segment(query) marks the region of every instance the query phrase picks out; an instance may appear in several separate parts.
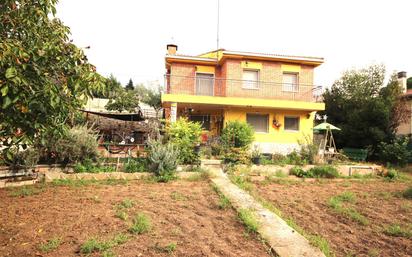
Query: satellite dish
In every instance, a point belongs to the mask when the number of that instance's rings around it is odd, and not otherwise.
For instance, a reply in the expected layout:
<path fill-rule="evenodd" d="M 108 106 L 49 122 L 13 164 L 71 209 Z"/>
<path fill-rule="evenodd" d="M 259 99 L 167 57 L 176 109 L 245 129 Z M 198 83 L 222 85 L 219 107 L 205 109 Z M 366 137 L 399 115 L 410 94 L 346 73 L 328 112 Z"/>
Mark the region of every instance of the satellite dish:
<path fill-rule="evenodd" d="M 130 142 L 132 143 L 136 140 L 133 138 L 134 137 L 130 138 Z"/>

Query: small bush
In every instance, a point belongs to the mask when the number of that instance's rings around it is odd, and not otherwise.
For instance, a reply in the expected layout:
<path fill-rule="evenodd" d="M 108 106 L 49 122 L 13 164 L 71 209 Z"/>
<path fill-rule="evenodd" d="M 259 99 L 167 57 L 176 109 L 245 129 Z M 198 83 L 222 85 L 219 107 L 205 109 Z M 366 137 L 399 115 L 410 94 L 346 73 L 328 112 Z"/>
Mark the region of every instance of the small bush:
<path fill-rule="evenodd" d="M 404 191 L 402 195 L 403 195 L 404 198 L 408 199 L 412 199 L 412 187 L 410 187 Z"/>
<path fill-rule="evenodd" d="M 195 147 L 200 143 L 200 137 L 202 130 L 201 125 L 196 122 L 191 122 L 184 118 L 180 118 L 180 119 L 173 123 L 168 126 L 166 130 L 167 136 L 170 142 L 176 146 L 179 150 L 179 154 L 178 156 L 180 163 L 187 164 L 195 164 L 199 163 L 199 153 L 195 151 Z"/>
<path fill-rule="evenodd" d="M 384 177 L 389 180 L 395 180 L 399 178 L 399 172 L 398 174 L 397 170 L 393 169 L 389 169 L 386 173 L 383 174 Z"/>
<path fill-rule="evenodd" d="M 316 166 L 310 169 L 308 172 L 313 174 L 314 177 L 329 178 L 335 178 L 339 177 L 339 173 L 335 167 L 327 165 L 323 165 L 325 166 Z"/>
<path fill-rule="evenodd" d="M 92 129 L 84 125 L 82 126 L 75 126 L 70 129 L 65 136 L 59 139 L 54 143 L 52 139 L 46 147 L 48 148 L 48 152 L 55 156 L 56 160 L 61 163 L 67 164 L 68 163 L 80 163 L 87 159 L 94 160 L 99 156 L 98 150 L 97 133 Z"/>
<path fill-rule="evenodd" d="M 179 159 L 179 152 L 176 146 L 170 143 L 163 144 L 159 141 L 149 141 L 148 152 L 148 160 L 150 169 L 157 177 L 158 181 L 162 182 L 166 182 L 172 180 L 176 178 L 176 170 Z"/>
<path fill-rule="evenodd" d="M 133 224 L 130 226 L 129 231 L 134 234 L 142 234 L 147 232 L 151 230 L 152 224 L 151 226 L 151 222 L 148 216 L 142 213 L 138 213 L 133 220 Z"/>
<path fill-rule="evenodd" d="M 141 172 L 145 172 L 148 171 L 148 160 L 145 158 L 132 158 L 134 159 L 130 159 L 127 163 L 125 163 L 123 167 L 123 171 L 127 173 Z"/>
<path fill-rule="evenodd" d="M 301 168 L 302 167 L 296 166 L 292 167 L 289 171 L 289 174 L 292 175 L 303 178 L 308 178 L 313 177 L 313 174 L 309 173 Z"/>
<path fill-rule="evenodd" d="M 248 148 L 254 139 L 254 131 L 250 124 L 246 122 L 236 121 L 228 121 L 226 125 L 222 131 L 221 138 L 221 142 L 224 147 L 229 148 L 233 147 L 238 148 Z"/>
<path fill-rule="evenodd" d="M 384 163 L 390 163 L 390 164 L 403 167 L 407 164 L 411 154 L 408 148 L 409 139 L 406 137 L 401 137 L 394 140 L 390 143 L 381 142 L 378 147 L 378 156 L 380 160 Z"/>
<path fill-rule="evenodd" d="M 303 140 L 299 140 L 300 151 L 299 153 L 302 160 L 310 164 L 314 164 L 315 163 L 315 159 L 319 151 L 319 147 L 318 145 L 313 143 L 313 138 L 307 135 L 305 135 Z"/>
<path fill-rule="evenodd" d="M 31 147 L 27 148 L 28 149 L 23 150 L 16 148 L 12 148 L 10 152 L 11 152 L 12 156 L 11 162 L 7 163 L 13 170 L 17 170 L 21 168 L 26 169 L 32 169 L 36 166 L 38 162 L 40 157 L 39 150 L 35 148 Z"/>
<path fill-rule="evenodd" d="M 251 158 L 249 151 L 245 148 L 237 148 L 233 147 L 231 148 L 226 150 L 223 157 L 225 163 L 238 164 L 250 164 L 251 162 Z"/>

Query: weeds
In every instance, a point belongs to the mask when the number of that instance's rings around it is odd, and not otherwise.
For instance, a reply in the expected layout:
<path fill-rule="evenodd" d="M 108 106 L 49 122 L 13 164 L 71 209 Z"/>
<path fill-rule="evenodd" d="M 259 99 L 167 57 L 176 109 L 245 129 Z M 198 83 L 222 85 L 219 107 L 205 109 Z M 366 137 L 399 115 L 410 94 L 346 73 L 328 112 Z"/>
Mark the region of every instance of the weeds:
<path fill-rule="evenodd" d="M 362 225 L 366 225 L 370 223 L 369 222 L 366 217 L 365 217 L 354 209 L 354 208 L 344 206 L 343 202 L 344 203 L 355 203 L 356 199 L 355 195 L 351 192 L 343 192 L 342 194 L 332 197 L 328 200 L 328 206 L 332 208 L 334 211 L 351 219 Z"/>
<path fill-rule="evenodd" d="M 76 187 L 80 187 L 94 185 L 124 185 L 128 183 L 128 180 L 122 179 L 116 179 L 96 180 L 75 179 L 56 179 L 58 180 L 54 180 L 50 183 L 54 186 L 61 186 Z"/>
<path fill-rule="evenodd" d="M 231 208 L 231 204 L 228 198 L 222 194 L 220 194 L 219 197 L 218 207 L 223 210 Z"/>
<path fill-rule="evenodd" d="M 126 198 L 122 200 L 120 204 L 121 207 L 128 209 L 128 208 L 132 208 L 134 205 L 134 204 L 133 200 Z"/>
<path fill-rule="evenodd" d="M 110 240 L 104 241 L 106 240 L 99 240 L 95 238 L 88 239 L 85 243 L 84 242 L 80 248 L 81 253 L 88 254 L 90 254 L 94 252 L 102 252 L 103 257 L 104 256 L 111 256 L 115 255 L 109 250 L 112 248 L 118 245 L 124 244 L 124 243 L 128 241 L 129 237 L 125 234 L 120 233 L 116 235 Z"/>
<path fill-rule="evenodd" d="M 208 171 L 201 171 L 190 175 L 190 176 L 185 179 L 188 181 L 194 182 L 199 181 L 205 181 L 209 179 L 210 177 L 210 175 Z"/>
<path fill-rule="evenodd" d="M 61 238 L 56 237 L 49 240 L 45 243 L 43 243 L 39 245 L 39 249 L 43 252 L 46 253 L 58 248 L 61 244 L 62 242 Z"/>
<path fill-rule="evenodd" d="M 412 199 L 412 187 L 410 187 L 404 191 L 402 195 L 404 198 L 408 199 Z"/>
<path fill-rule="evenodd" d="M 238 213 L 240 220 L 243 222 L 246 227 L 247 232 L 252 233 L 257 233 L 258 228 L 259 230 L 260 225 L 255 216 L 255 215 L 252 210 L 248 209 L 240 209 Z"/>
<path fill-rule="evenodd" d="M 173 191 L 171 194 L 171 198 L 176 201 L 187 201 L 189 198 L 183 194 L 179 192 Z"/>
<path fill-rule="evenodd" d="M 17 188 L 13 188 L 10 193 L 10 196 L 15 197 L 25 197 L 35 195 L 42 193 L 45 189 L 43 186 L 39 187 L 33 186 L 24 186 Z"/>
<path fill-rule="evenodd" d="M 407 226 L 402 226 L 398 224 L 393 224 L 385 228 L 384 233 L 390 236 L 398 237 L 411 238 L 412 238 L 412 224 L 409 224 L 407 228 Z"/>
<path fill-rule="evenodd" d="M 143 213 L 138 213 L 134 218 L 133 220 L 133 224 L 129 227 L 129 231 L 134 234 L 142 234 L 147 232 L 150 231 L 152 227 L 151 222 L 149 217 Z"/>
<path fill-rule="evenodd" d="M 156 243 L 155 248 L 156 249 L 159 251 L 164 252 L 171 254 L 175 251 L 177 247 L 177 243 L 173 242 L 171 243 L 170 243 L 165 246 L 160 246 L 160 245 Z"/>
<path fill-rule="evenodd" d="M 124 221 L 126 221 L 128 218 L 128 214 L 123 210 L 117 210 L 115 214 L 116 217 Z"/>

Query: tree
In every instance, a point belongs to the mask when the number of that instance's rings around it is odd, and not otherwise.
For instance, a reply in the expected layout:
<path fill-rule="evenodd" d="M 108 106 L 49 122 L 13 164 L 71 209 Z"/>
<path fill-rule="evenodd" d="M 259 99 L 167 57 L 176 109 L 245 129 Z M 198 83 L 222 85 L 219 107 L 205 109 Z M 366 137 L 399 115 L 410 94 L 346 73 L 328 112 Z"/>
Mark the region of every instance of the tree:
<path fill-rule="evenodd" d="M 111 98 L 107 104 L 106 104 L 105 108 L 110 111 L 116 111 L 121 112 L 126 111 L 131 113 L 135 113 L 138 112 L 139 108 L 139 98 L 137 94 L 133 91 L 120 90 L 116 95 L 115 98 Z"/>
<path fill-rule="evenodd" d="M 381 65 L 373 65 L 367 68 L 358 70 L 351 70 L 344 73 L 341 78 L 334 83 L 331 88 L 326 90 L 323 96 L 326 107 L 325 113 L 327 114 L 329 122 L 343 129 L 336 133 L 335 137 L 338 147 L 344 147 L 367 148 L 371 149 L 373 154 L 380 142 L 391 142 L 395 136 L 397 128 L 401 122 L 405 120 L 406 111 L 404 108 L 406 105 L 400 97 L 402 90 L 396 80 L 396 77 L 392 76 L 386 87 L 384 83 L 385 73 L 385 67 Z"/>
<path fill-rule="evenodd" d="M 135 90 L 142 102 L 150 106 L 151 107 L 156 111 L 157 116 L 162 107 L 161 100 L 161 89 L 158 85 L 157 89 L 149 88 L 146 87 L 142 84 L 137 84 Z"/>
<path fill-rule="evenodd" d="M 123 88 L 121 84 L 116 78 L 113 74 L 109 74 L 111 75 L 107 78 L 106 77 L 105 87 L 94 90 L 93 89 L 92 95 L 93 93 L 93 97 L 103 98 L 107 98 L 114 97 L 119 90 L 123 90 Z"/>
<path fill-rule="evenodd" d="M 125 87 L 126 90 L 134 90 L 134 87 L 132 79 L 129 79 L 129 81 Z"/>
<path fill-rule="evenodd" d="M 75 46 L 69 39 L 70 30 L 59 19 L 55 18 L 57 0 L 40 0 L 36 1 L 24 0 L 3 0 L 0 4 L 0 90 L 1 94 L 0 103 L 0 141 L 7 149 L 17 145 L 27 146 L 37 140 L 41 143 L 45 142 L 47 136 L 51 134 L 63 134 L 67 127 L 66 121 L 91 97 L 93 89 L 104 87 L 104 78 L 95 72 L 95 67 L 89 63 L 82 50 Z M 7 158 L 11 158 L 10 151 L 4 151 Z"/>
<path fill-rule="evenodd" d="M 412 89 L 412 77 L 409 77 L 407 80 L 407 89 Z"/>

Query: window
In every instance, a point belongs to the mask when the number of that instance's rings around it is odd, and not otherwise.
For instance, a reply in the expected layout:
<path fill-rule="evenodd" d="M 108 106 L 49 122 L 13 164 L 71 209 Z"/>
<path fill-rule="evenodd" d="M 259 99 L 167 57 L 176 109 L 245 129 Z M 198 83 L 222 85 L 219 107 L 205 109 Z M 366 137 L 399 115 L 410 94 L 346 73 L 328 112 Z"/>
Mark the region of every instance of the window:
<path fill-rule="evenodd" d="M 242 87 L 246 89 L 258 89 L 259 71 L 255 70 L 243 70 L 243 73 L 242 77 L 243 83 Z"/>
<path fill-rule="evenodd" d="M 214 76 L 214 74 L 204 73 L 196 73 L 196 94 L 199 95 L 206 95 L 213 96 Z"/>
<path fill-rule="evenodd" d="M 297 92 L 298 90 L 298 74 L 296 73 L 283 73 L 283 80 L 282 87 L 282 91 L 293 92 Z"/>
<path fill-rule="evenodd" d="M 197 122 L 201 124 L 202 128 L 202 129 L 206 130 L 210 130 L 210 115 L 190 115 L 189 118 L 189 120 L 193 122 Z"/>
<path fill-rule="evenodd" d="M 248 123 L 254 128 L 255 132 L 259 132 L 268 133 L 268 115 L 256 114 L 247 114 L 247 123 Z"/>
<path fill-rule="evenodd" d="M 285 130 L 294 131 L 299 131 L 299 117 L 285 117 L 284 120 L 284 128 Z"/>

